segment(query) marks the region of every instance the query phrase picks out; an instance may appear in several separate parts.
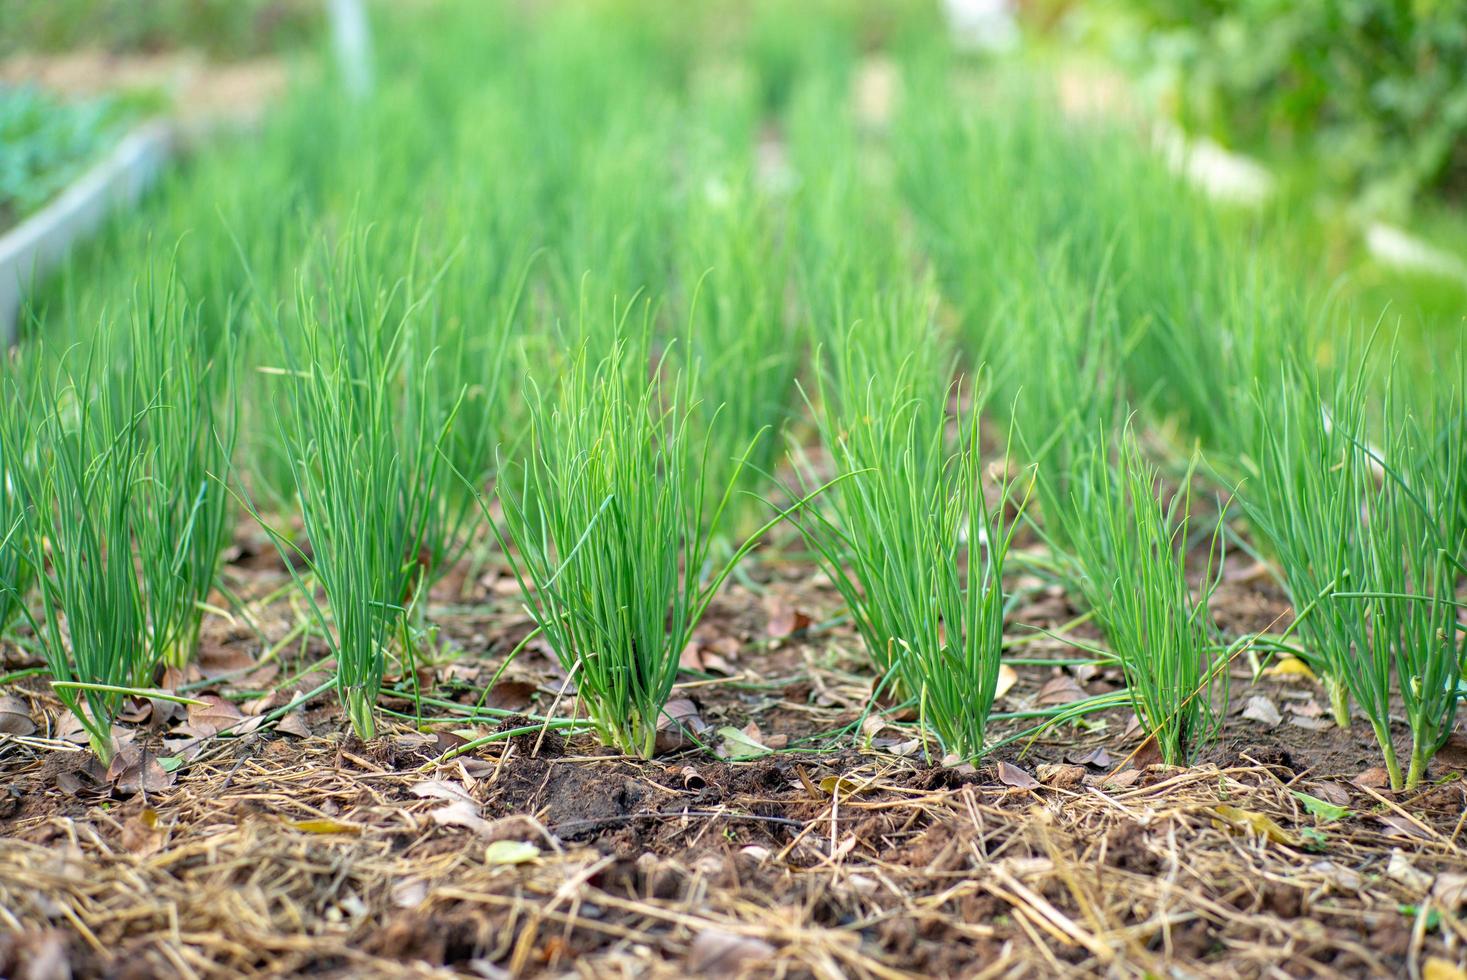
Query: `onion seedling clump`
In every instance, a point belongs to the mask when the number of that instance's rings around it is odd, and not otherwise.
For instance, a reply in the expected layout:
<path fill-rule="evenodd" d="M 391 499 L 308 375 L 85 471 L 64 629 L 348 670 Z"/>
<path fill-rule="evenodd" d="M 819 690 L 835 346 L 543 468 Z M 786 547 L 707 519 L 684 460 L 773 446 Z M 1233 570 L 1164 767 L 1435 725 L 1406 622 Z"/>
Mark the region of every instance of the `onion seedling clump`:
<path fill-rule="evenodd" d="M 1186 564 L 1191 518 L 1190 468 L 1179 492 L 1165 500 L 1157 468 L 1146 459 L 1137 436 L 1128 422 L 1112 458 L 1111 443 L 1102 433 L 1072 493 L 1072 504 L 1065 515 L 1086 602 L 1094 612 L 1113 654 L 1123 667 L 1133 710 L 1169 765 L 1185 764 L 1214 736 L 1221 724 L 1227 693 L 1225 664 L 1214 662 L 1216 631 L 1209 612 L 1209 598 L 1217 583 L 1212 569 L 1220 539 L 1221 521 L 1213 534 L 1199 595 L 1188 584 Z"/>
<path fill-rule="evenodd" d="M 233 443 L 233 412 L 222 406 L 230 380 L 232 346 L 226 339 L 213 349 L 201 339 L 198 315 L 171 279 L 161 294 L 147 281 L 132 302 L 129 325 L 113 335 L 104 332 L 90 348 L 70 350 L 51 368 L 39 347 L 10 378 L 3 435 L 6 481 L 15 488 L 3 551 L 7 567 L 15 562 L 5 594 L 15 602 L 24 598 L 14 582 L 34 579 L 38 584 L 40 615 L 21 605 L 47 663 L 58 698 L 78 718 L 99 758 L 111 758 L 111 725 L 125 697 L 156 685 L 161 665 L 181 666 L 192 656 L 230 522 L 227 490 L 219 481 L 228 467 Z"/>
<path fill-rule="evenodd" d="M 716 569 L 709 566 L 710 543 L 719 529 L 751 444 L 737 458 L 724 486 L 710 486 L 712 438 L 694 436 L 696 381 L 694 367 L 667 378 L 664 362 L 649 366 L 645 340 L 617 340 L 603 360 L 593 360 L 584 346 L 575 353 L 549 391 L 529 391 L 531 431 L 527 458 L 508 468 L 497 485 L 505 530 L 499 533 L 529 611 L 571 680 L 602 741 L 627 753 L 650 758 L 679 666 L 679 657 L 719 586 L 757 537 L 757 533 Z"/>
<path fill-rule="evenodd" d="M 375 734 L 375 703 L 383 681 L 389 645 L 403 624 L 406 605 L 431 573 L 431 557 L 449 550 L 443 541 L 430 538 L 430 532 L 444 530 L 435 509 L 448 470 L 442 451 L 453 423 L 456 402 L 443 403 L 432 389 L 430 363 L 410 356 L 406 336 L 421 308 L 401 287 L 376 288 L 359 262 L 360 252 L 350 250 L 339 261 L 337 282 L 320 299 L 301 288 L 295 323 L 279 322 L 282 348 L 287 358 L 284 435 L 309 550 L 289 542 L 282 533 L 266 525 L 287 563 L 335 662 L 337 691 L 356 734 L 365 740 Z M 316 599 L 316 585 L 325 594 L 325 608 Z M 292 557 L 308 570 L 309 577 L 297 569 Z M 412 655 L 404 635 L 403 657 Z"/>

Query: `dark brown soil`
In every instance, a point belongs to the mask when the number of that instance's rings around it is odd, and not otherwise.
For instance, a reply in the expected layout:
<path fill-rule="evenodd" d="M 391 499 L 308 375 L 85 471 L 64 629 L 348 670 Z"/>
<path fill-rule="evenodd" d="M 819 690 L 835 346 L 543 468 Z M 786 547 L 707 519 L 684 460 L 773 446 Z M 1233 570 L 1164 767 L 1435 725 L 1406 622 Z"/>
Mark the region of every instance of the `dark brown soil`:
<path fill-rule="evenodd" d="M 349 735 L 329 693 L 311 700 L 292 725 L 186 745 L 187 714 L 158 709 L 126 729 L 134 755 L 107 773 L 74 743 L 43 683 L 28 678 L 5 691 L 24 703 L 38 730 L 0 745 L 0 976 L 280 976 L 718 975 L 723 976 L 1393 975 L 1457 965 L 1467 934 L 1457 917 L 1467 896 L 1467 857 L 1461 852 L 1467 744 L 1447 746 L 1421 793 L 1392 795 L 1372 772 L 1379 756 L 1362 723 L 1345 732 L 1322 720 L 1323 694 L 1308 676 L 1253 676 L 1237 660 L 1223 735 L 1185 769 L 1160 766 L 1125 709 L 1004 747 L 976 769 L 931 759 L 899 722 L 857 731 L 872 684 L 833 594 L 806 569 L 770 562 L 750 568 L 759 582 L 727 588 L 684 660 L 694 670 L 676 693 L 703 746 L 669 732 L 672 749 L 650 762 L 618 757 L 588 737 L 533 731 L 445 761 L 465 736 L 525 726 L 514 718 L 461 735 L 385 716 L 382 735 L 366 745 Z M 455 574 L 437 588 L 429 618 L 441 627 L 440 656 L 417 680 L 446 701 L 545 712 L 566 682 L 558 664 L 534 641 L 493 690 L 483 691 L 503 657 L 529 631 L 502 576 Z M 320 680 L 290 677 L 320 651 L 297 641 L 264 668 L 256 658 L 295 625 L 288 599 L 254 610 L 258 630 L 212 621 L 205 632 L 205 669 L 221 674 L 194 693 L 280 691 L 263 712 Z M 995 709 L 1003 713 L 1119 687 L 1111 669 L 1023 666 Z M 1217 594 L 1214 614 L 1228 630 L 1259 630 L 1286 618 L 1289 607 L 1268 580 L 1238 570 Z M 1062 594 L 1040 587 L 1014 618 L 1015 655 L 1032 659 L 1078 656 L 1026 627 L 1058 628 L 1075 614 Z M 285 577 L 259 549 L 244 548 L 231 585 L 248 600 L 271 593 Z M 726 725 L 779 752 L 739 763 L 717 758 Z M 1309 812 L 1301 792 L 1345 808 L 1335 821 Z M 191 761 L 171 773 L 151 761 L 183 752 Z M 997 720 L 999 738 L 1030 723 Z M 411 716 L 406 695 L 382 703 Z M 7 671 L 28 665 L 11 649 Z"/>

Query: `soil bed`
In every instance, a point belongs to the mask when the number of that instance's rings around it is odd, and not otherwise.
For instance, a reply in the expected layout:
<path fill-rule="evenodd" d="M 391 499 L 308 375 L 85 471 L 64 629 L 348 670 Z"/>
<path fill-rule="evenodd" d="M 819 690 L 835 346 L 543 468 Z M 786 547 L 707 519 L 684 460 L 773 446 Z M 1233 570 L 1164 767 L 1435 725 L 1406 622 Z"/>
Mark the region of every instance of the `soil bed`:
<path fill-rule="evenodd" d="M 107 774 L 79 747 L 37 677 L 9 686 L 6 711 L 24 710 L 37 730 L 0 741 L 0 976 L 80 976 L 487 976 L 522 975 L 1043 976 L 1182 972 L 1194 976 L 1401 975 L 1456 953 L 1467 874 L 1461 843 L 1467 749 L 1454 743 L 1438 756 L 1425 791 L 1393 795 L 1382 784 L 1365 724 L 1343 732 L 1319 720 L 1323 696 L 1309 677 L 1251 674 L 1239 660 L 1224 735 L 1189 769 L 1157 765 L 1125 710 L 1004 747 L 977 769 L 927 758 L 909 725 L 859 726 L 871 686 L 854 638 L 834 616 L 835 598 L 805 569 L 753 565 L 755 581 L 725 590 L 688 653 L 678 709 L 710 751 L 669 732 L 669 751 L 648 763 L 612 755 L 589 737 L 534 731 L 444 761 L 470 734 L 387 716 L 371 744 L 353 739 L 329 692 L 239 738 L 209 736 L 207 715 L 139 709 L 118 764 Z M 449 576 L 428 612 L 453 656 L 418 674 L 442 699 L 471 705 L 526 628 L 504 581 L 493 574 Z M 219 676 L 192 693 L 236 694 L 244 717 L 261 716 L 325 679 L 318 673 L 289 680 L 317 651 L 296 639 L 274 663 L 256 666 L 261 649 L 288 636 L 296 614 L 288 597 L 267 606 L 246 603 L 265 640 L 239 623 L 209 622 L 201 671 Z M 1022 666 L 995 710 L 1016 711 L 1118 686 L 1107 669 Z M 507 711 L 546 712 L 566 681 L 546 650 L 533 644 L 483 700 Z M 1236 629 L 1266 626 L 1288 610 L 1267 580 L 1238 573 L 1218 595 L 1218 618 Z M 242 596 L 267 596 L 283 582 L 282 570 L 245 549 L 227 577 Z M 1063 595 L 1039 589 L 1014 622 L 1053 628 L 1074 615 Z M 730 762 L 729 727 L 777 753 Z M 1061 656 L 1059 642 L 1026 642 L 1022 657 Z M 1341 808 L 1338 820 L 1310 812 L 1301 793 Z M 181 754 L 193 761 L 169 773 L 156 760 Z M 411 717 L 410 697 L 383 704 Z M 264 704 L 243 695 L 279 687 Z M 13 648 L 6 671 L 29 665 Z"/>

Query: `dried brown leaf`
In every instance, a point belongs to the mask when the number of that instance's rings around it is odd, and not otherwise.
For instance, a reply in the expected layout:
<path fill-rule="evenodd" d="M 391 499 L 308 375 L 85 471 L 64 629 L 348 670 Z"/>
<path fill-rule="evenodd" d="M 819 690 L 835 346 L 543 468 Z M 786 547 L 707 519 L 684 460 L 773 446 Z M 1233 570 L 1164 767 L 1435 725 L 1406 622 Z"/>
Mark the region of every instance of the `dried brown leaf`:
<path fill-rule="evenodd" d="M 29 707 L 25 701 L 12 695 L 0 695 L 0 733 L 18 736 L 29 736 L 35 733 L 37 727 L 30 715 Z"/>
<path fill-rule="evenodd" d="M 1019 677 L 1017 671 L 1011 666 L 1007 664 L 1001 664 L 999 670 L 994 696 L 996 698 L 1001 698 L 1011 690 L 1018 681 Z"/>
<path fill-rule="evenodd" d="M 1241 714 L 1243 718 L 1259 722 L 1269 728 L 1275 727 L 1282 722 L 1282 716 L 1277 707 L 1270 698 L 1259 694 L 1249 698 L 1244 709 Z"/>
<path fill-rule="evenodd" d="M 1066 704 L 1081 700 L 1087 696 L 1084 690 L 1076 679 L 1068 674 L 1060 673 L 1050 678 L 1040 689 L 1036 697 L 1036 704 L 1040 706 L 1053 706 Z"/>
<path fill-rule="evenodd" d="M 688 952 L 687 967 L 693 974 L 712 977 L 732 977 L 744 974 L 754 967 L 767 962 L 773 958 L 776 948 L 761 939 L 708 928 L 693 940 Z"/>
<path fill-rule="evenodd" d="M 537 684 L 521 680 L 501 680 L 490 689 L 484 701 L 484 706 L 495 710 L 514 711 L 522 711 L 529 708 L 537 691 Z"/>
<path fill-rule="evenodd" d="M 764 604 L 768 616 L 767 633 L 771 639 L 785 639 L 811 625 L 812 619 L 803 612 L 798 610 L 785 599 L 772 593 L 765 597 Z"/>
<path fill-rule="evenodd" d="M 1036 771 L 1039 781 L 1049 787 L 1061 789 L 1073 789 L 1078 787 L 1082 784 L 1086 774 L 1085 768 L 1079 765 L 1063 764 L 1041 764 Z"/>
<path fill-rule="evenodd" d="M 1002 783 L 1011 788 L 1021 790 L 1031 790 L 1040 786 L 1040 782 L 1024 770 L 1007 762 L 999 761 L 997 765 L 997 776 Z"/>
<path fill-rule="evenodd" d="M 200 735 L 213 735 L 224 729 L 235 731 L 244 718 L 243 713 L 231 702 L 217 694 L 202 694 L 195 699 L 203 703 L 190 705 L 188 709 L 188 724 L 193 731 Z"/>
<path fill-rule="evenodd" d="M 155 755 L 135 745 L 126 745 L 117 752 L 107 770 L 107 778 L 119 793 L 129 795 L 142 791 L 159 792 L 173 785 L 176 774 L 166 770 L 159 764 Z"/>

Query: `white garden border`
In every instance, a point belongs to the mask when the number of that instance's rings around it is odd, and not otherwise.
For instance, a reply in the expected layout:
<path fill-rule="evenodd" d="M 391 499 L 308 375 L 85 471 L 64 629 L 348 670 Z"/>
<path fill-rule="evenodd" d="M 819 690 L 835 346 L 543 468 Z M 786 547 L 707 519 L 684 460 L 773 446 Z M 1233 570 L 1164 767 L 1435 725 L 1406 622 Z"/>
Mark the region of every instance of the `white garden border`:
<path fill-rule="evenodd" d="M 27 291 L 60 263 L 76 243 L 91 234 L 114 209 L 134 206 L 144 191 L 155 182 L 186 136 L 173 122 L 157 118 L 132 129 L 111 151 L 41 210 L 0 236 L 0 345 L 11 346 L 17 339 L 19 314 Z M 373 62 L 369 21 L 361 0 L 331 0 L 328 10 L 339 69 L 348 94 L 357 101 L 364 100 L 373 86 Z"/>
<path fill-rule="evenodd" d="M 43 208 L 0 236 L 0 337 L 7 346 L 15 343 L 21 302 L 31 285 L 53 269 L 78 241 L 91 234 L 114 209 L 132 205 L 157 178 L 177 146 L 173 127 L 167 121 L 153 120 L 133 129 L 105 156 Z"/>

